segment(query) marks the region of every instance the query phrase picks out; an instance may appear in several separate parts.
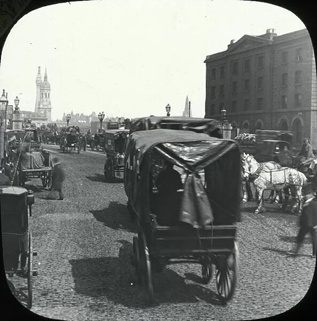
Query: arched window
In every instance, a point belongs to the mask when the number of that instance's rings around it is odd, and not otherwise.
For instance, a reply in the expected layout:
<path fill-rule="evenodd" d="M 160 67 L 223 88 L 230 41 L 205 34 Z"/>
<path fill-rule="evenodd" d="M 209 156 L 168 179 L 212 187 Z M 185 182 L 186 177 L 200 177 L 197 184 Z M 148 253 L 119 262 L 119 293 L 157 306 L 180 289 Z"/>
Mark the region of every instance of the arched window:
<path fill-rule="evenodd" d="M 256 129 L 259 130 L 263 129 L 262 128 L 262 124 L 259 120 L 256 125 Z"/>
<path fill-rule="evenodd" d="M 301 121 L 298 119 L 296 119 L 293 124 L 293 132 L 295 137 L 294 138 L 295 144 L 301 144 L 302 142 L 303 136 L 302 131 L 303 133 L 303 127 Z"/>
<path fill-rule="evenodd" d="M 242 132 L 245 133 L 249 133 L 249 126 L 248 122 L 245 122 L 243 125 Z"/>
<path fill-rule="evenodd" d="M 288 129 L 288 125 L 285 119 L 283 119 L 280 123 L 280 125 L 279 126 L 281 130 L 283 130 L 287 131 Z"/>

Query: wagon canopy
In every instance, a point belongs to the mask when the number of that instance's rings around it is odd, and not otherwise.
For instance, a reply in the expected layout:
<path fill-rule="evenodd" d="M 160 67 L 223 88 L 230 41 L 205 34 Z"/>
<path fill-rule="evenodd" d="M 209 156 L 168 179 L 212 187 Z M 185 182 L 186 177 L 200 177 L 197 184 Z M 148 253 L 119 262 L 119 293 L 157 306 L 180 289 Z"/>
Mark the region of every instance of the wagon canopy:
<path fill-rule="evenodd" d="M 131 120 L 130 129 L 130 133 L 137 131 L 147 130 L 154 129 L 167 129 L 186 130 L 190 130 L 199 133 L 206 133 L 207 131 L 210 136 L 221 138 L 221 125 L 219 121 L 212 119 L 199 118 L 185 117 L 144 117 L 140 118 Z"/>
<path fill-rule="evenodd" d="M 218 223 L 229 224 L 240 220 L 240 154 L 238 145 L 235 141 L 215 138 L 204 134 L 178 130 L 158 129 L 157 130 L 141 131 L 132 133 L 129 138 L 126 150 L 125 159 L 129 171 L 125 174 L 125 189 L 129 200 L 138 213 L 146 219 L 150 211 L 149 206 L 149 176 L 152 150 L 164 159 L 184 169 L 188 175 L 184 188 L 184 195 L 191 197 L 183 197 L 182 206 L 182 213 L 189 212 L 196 214 L 188 220 L 180 219 L 194 225 L 203 226 L 212 222 L 216 219 Z M 205 169 L 205 188 L 201 182 L 198 172 Z"/>

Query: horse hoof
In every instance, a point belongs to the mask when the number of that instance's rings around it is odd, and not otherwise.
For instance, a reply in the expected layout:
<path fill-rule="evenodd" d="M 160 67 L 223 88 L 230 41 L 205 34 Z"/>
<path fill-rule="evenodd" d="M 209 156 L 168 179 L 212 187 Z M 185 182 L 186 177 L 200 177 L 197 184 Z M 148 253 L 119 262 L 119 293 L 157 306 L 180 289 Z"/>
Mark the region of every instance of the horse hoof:
<path fill-rule="evenodd" d="M 265 210 L 267 209 L 263 208 L 260 210 L 265 213 L 267 211 Z"/>
<path fill-rule="evenodd" d="M 257 214 L 260 212 L 258 209 L 257 210 L 256 209 L 254 213 Z"/>

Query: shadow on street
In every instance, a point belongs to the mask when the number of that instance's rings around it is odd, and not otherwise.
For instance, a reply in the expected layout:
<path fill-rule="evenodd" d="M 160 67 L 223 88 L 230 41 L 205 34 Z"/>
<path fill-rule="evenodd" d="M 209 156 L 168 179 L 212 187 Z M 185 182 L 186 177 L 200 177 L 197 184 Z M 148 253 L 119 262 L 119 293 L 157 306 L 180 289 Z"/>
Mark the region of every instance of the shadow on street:
<path fill-rule="evenodd" d="M 87 176 L 85 177 L 91 181 L 98 182 L 105 182 L 105 176 L 99 173 L 96 173 L 95 176 Z"/>
<path fill-rule="evenodd" d="M 125 205 L 114 202 L 110 202 L 108 207 L 102 210 L 98 210 L 90 211 L 97 220 L 103 223 L 107 226 L 115 230 L 122 229 L 133 233 L 137 233 L 137 226 L 132 222 L 127 208 Z"/>
<path fill-rule="evenodd" d="M 296 256 L 289 254 L 289 251 L 292 249 L 287 250 L 275 249 L 274 248 L 262 247 L 263 250 L 266 250 L 274 252 L 279 254 L 284 255 L 287 257 L 296 258 Z M 299 253 L 298 252 L 297 257 L 310 257 L 310 255 L 300 253 L 300 250 Z"/>
<path fill-rule="evenodd" d="M 72 270 L 72 274 L 75 284 L 74 290 L 79 294 L 96 298 L 101 300 L 90 304 L 90 309 L 102 312 L 102 306 L 100 303 L 104 301 L 105 297 L 116 304 L 121 304 L 130 308 L 143 309 L 148 307 L 145 291 L 143 287 L 137 284 L 134 274 L 134 269 L 130 264 L 130 256 L 132 253 L 132 244 L 126 241 L 118 241 L 122 243 L 118 257 L 90 258 L 86 259 L 70 260 Z M 167 267 L 162 273 L 152 275 L 156 305 L 160 304 L 181 303 L 193 303 L 199 301 L 203 301 L 215 305 L 221 305 L 217 294 L 205 287 L 195 284 L 186 284 L 185 279 Z"/>
<path fill-rule="evenodd" d="M 283 235 L 279 236 L 280 239 L 281 240 L 288 243 L 296 243 L 296 236 L 286 236 Z M 310 244 L 311 242 L 309 238 L 305 238 L 303 242 L 305 244 Z"/>

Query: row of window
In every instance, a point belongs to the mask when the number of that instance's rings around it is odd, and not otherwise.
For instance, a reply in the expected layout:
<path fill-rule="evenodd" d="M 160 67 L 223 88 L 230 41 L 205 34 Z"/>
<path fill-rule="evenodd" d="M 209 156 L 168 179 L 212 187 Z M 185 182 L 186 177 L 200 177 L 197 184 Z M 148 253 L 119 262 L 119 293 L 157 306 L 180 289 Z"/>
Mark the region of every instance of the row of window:
<path fill-rule="evenodd" d="M 210 110 L 212 115 L 219 114 L 220 114 L 222 109 L 224 109 L 224 104 L 225 103 L 221 102 L 218 107 L 218 111 L 216 113 L 216 104 L 211 104 L 211 110 Z M 295 108 L 303 106 L 302 105 L 302 98 L 301 94 L 295 94 L 294 99 L 294 106 Z M 264 108 L 264 101 L 262 97 L 258 97 L 256 101 L 256 110 L 263 110 Z M 243 111 L 250 111 L 251 109 L 251 100 L 249 99 L 244 99 Z M 285 95 L 281 96 L 281 107 L 282 109 L 286 109 L 288 108 L 287 97 L 288 96 Z M 238 102 L 236 101 L 232 101 L 231 106 L 231 112 L 237 112 L 238 110 Z"/>
<path fill-rule="evenodd" d="M 44 98 L 49 98 L 49 93 L 43 92 L 42 91 L 42 96 L 41 94 L 42 98 L 46 97 Z"/>
<path fill-rule="evenodd" d="M 298 93 L 296 95 L 295 93 L 294 100 L 294 106 L 297 107 L 301 107 L 302 105 L 302 95 Z M 283 109 L 287 109 L 288 107 L 288 100 L 286 95 L 282 95 L 281 98 L 281 108 Z"/>
<path fill-rule="evenodd" d="M 302 83 L 302 79 L 303 79 L 302 75 L 302 71 L 295 71 L 295 77 L 294 84 L 297 85 L 301 85 Z M 282 76 L 282 86 L 284 87 L 288 86 L 288 73 L 283 73 Z"/>
<path fill-rule="evenodd" d="M 302 72 L 300 71 L 296 71 L 295 74 L 295 85 L 301 85 L 302 83 Z M 257 78 L 257 87 L 255 87 L 259 90 L 263 89 L 263 87 L 264 81 L 262 76 Z M 288 74 L 283 72 L 282 77 L 282 87 L 286 87 L 288 84 Z M 238 91 L 238 84 L 235 80 L 235 82 L 232 82 L 232 95 L 236 95 Z M 219 97 L 224 97 L 225 95 L 225 86 L 226 85 L 222 84 L 219 87 Z M 250 89 L 250 79 L 246 79 L 244 82 L 244 91 L 249 91 Z M 216 86 L 212 86 L 211 89 L 211 98 L 214 99 L 216 98 Z"/>
<path fill-rule="evenodd" d="M 236 75 L 239 73 L 239 60 L 238 62 L 237 60 L 232 62 L 231 67 L 231 74 Z M 302 48 L 297 48 L 296 50 L 295 57 L 295 61 L 302 61 L 303 57 Z M 251 71 L 251 59 L 245 59 L 244 62 L 244 72 L 247 73 Z M 257 59 L 257 69 L 261 69 L 264 68 L 264 56 L 258 56 Z M 287 64 L 289 61 L 289 53 L 288 51 L 284 51 L 283 53 L 282 51 L 282 64 Z M 218 69 L 214 68 L 211 71 L 211 79 L 214 79 L 213 80 L 217 78 L 217 70 Z M 225 66 L 220 66 L 220 78 L 225 78 Z"/>
<path fill-rule="evenodd" d="M 211 104 L 211 111 L 210 109 L 211 115 L 219 114 L 222 112 L 220 111 L 224 109 L 224 104 L 225 103 L 221 102 L 218 107 L 218 109 L 216 112 L 216 104 Z M 264 105 L 263 102 L 264 101 L 262 97 L 258 97 L 257 100 L 256 109 L 259 110 L 263 110 Z M 250 99 L 245 99 L 244 102 L 243 111 L 249 111 L 251 108 L 251 103 Z M 238 110 L 238 105 L 237 101 L 232 101 L 231 108 L 232 109 L 228 111 L 235 112 L 239 111 Z"/>

